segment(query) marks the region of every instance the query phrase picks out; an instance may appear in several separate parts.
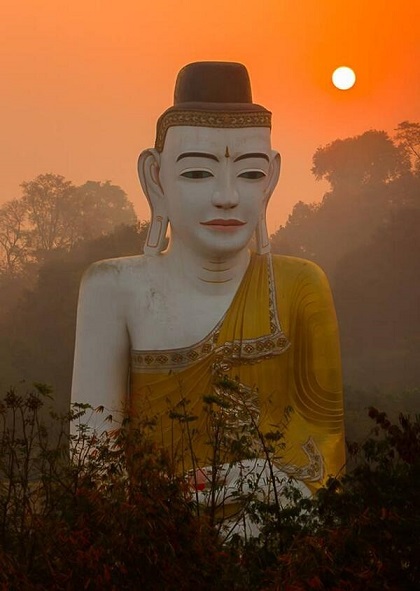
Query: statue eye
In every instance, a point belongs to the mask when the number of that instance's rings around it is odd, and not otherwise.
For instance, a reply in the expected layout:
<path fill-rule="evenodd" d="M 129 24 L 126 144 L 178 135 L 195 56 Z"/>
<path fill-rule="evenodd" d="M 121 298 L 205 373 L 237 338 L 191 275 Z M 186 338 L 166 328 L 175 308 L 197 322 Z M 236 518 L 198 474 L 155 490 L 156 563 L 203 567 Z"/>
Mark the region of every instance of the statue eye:
<path fill-rule="evenodd" d="M 181 174 L 182 177 L 193 179 L 202 179 L 210 177 L 214 176 L 213 175 L 210 171 L 204 170 L 189 170 L 191 171 L 186 171 L 182 173 Z"/>
<path fill-rule="evenodd" d="M 253 180 L 257 180 L 262 178 L 266 176 L 265 172 L 261 170 L 249 170 L 243 172 L 238 175 L 238 177 Z"/>

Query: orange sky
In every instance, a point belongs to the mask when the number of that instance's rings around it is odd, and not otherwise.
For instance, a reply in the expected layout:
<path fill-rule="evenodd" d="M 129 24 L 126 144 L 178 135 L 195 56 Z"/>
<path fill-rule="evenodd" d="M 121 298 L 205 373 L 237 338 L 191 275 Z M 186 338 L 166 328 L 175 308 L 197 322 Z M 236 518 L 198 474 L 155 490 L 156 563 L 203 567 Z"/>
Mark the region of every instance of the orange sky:
<path fill-rule="evenodd" d="M 138 151 L 153 144 L 155 120 L 171 102 L 176 72 L 186 63 L 197 60 L 229 60 L 245 62 L 252 77 L 254 100 L 273 110 L 273 144 L 283 155 L 283 173 L 269 210 L 269 225 L 271 232 L 286 220 L 296 200 L 319 201 L 327 185 L 315 181 L 310 172 L 311 158 L 317 147 L 340 137 L 349 137 L 371 128 L 391 131 L 403 120 L 420 121 L 420 3 L 416 0 L 299 0 L 219 0 L 192 2 L 188 0 L 65 0 L 2 0 L 0 11 L 0 122 L 1 202 L 21 195 L 19 184 L 47 171 L 60 174 L 78 185 L 88 180 L 110 180 L 124 188 L 141 218 L 148 218 L 147 207 L 135 174 Z M 339 65 L 353 66 L 358 78 L 355 88 L 345 92 L 334 89 L 330 81 L 331 72 Z"/>

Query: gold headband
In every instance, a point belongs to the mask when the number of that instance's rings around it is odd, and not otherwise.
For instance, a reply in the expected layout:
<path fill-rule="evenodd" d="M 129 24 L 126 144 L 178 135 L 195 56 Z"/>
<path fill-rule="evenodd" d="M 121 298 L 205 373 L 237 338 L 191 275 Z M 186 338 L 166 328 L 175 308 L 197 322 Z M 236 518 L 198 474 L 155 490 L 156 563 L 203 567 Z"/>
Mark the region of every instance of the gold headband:
<path fill-rule="evenodd" d="M 177 110 L 172 108 L 162 114 L 157 123 L 157 132 L 156 136 L 155 147 L 158 152 L 162 152 L 168 128 L 175 126 L 188 126 L 218 128 L 236 128 L 259 127 L 267 127 L 271 129 L 271 114 L 268 110 L 233 111 L 229 112 L 215 111 L 183 110 Z"/>

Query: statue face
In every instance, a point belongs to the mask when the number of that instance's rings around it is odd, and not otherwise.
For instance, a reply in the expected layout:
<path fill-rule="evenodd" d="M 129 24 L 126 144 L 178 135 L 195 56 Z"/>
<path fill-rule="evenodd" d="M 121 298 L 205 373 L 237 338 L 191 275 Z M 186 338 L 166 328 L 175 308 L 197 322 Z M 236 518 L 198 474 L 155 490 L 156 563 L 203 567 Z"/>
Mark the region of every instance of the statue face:
<path fill-rule="evenodd" d="M 235 253 L 246 247 L 265 208 L 268 197 L 274 154 L 271 149 L 269 128 L 257 128 L 226 129 L 180 126 L 168 130 L 160 162 L 159 180 L 164 194 L 165 206 L 170 221 L 173 240 L 180 241 L 201 254 L 214 256 Z"/>

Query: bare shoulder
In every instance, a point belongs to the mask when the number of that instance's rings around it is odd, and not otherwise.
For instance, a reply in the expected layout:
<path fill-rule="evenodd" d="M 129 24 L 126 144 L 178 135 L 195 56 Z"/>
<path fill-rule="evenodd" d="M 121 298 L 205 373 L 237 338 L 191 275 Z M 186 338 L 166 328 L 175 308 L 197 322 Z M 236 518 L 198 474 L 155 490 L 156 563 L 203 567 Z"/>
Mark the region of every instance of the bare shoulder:
<path fill-rule="evenodd" d="M 99 260 L 90 265 L 85 272 L 83 278 L 84 281 L 91 282 L 103 280 L 106 278 L 117 279 L 131 270 L 137 268 L 141 268 L 144 264 L 145 257 L 141 256 L 130 256 L 128 257 L 122 257 Z"/>
<path fill-rule="evenodd" d="M 91 286 L 92 288 L 106 286 L 110 288 L 121 289 L 133 281 L 137 282 L 142 279 L 147 281 L 147 277 L 153 273 L 153 262 L 152 257 L 147 257 L 143 255 L 121 257 L 101 260 L 91 264 L 85 272 L 81 282 L 85 288 Z"/>
<path fill-rule="evenodd" d="M 94 263 L 87 269 L 81 282 L 79 298 L 79 308 L 94 309 L 105 314 L 116 314 L 129 322 L 128 318 L 142 317 L 150 299 L 150 292 L 161 288 L 162 277 L 160 257 L 149 257 L 142 255 L 125 257 L 102 260 Z"/>

